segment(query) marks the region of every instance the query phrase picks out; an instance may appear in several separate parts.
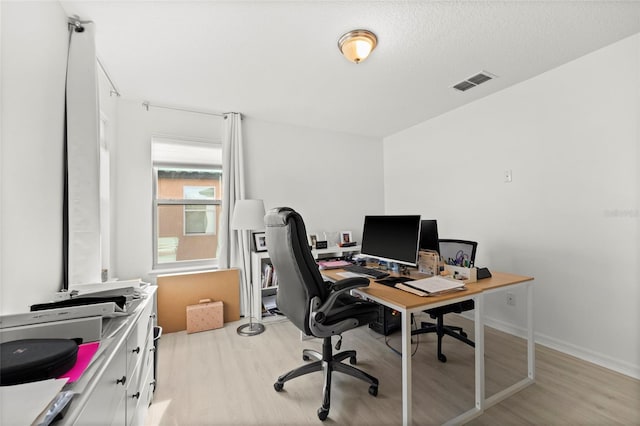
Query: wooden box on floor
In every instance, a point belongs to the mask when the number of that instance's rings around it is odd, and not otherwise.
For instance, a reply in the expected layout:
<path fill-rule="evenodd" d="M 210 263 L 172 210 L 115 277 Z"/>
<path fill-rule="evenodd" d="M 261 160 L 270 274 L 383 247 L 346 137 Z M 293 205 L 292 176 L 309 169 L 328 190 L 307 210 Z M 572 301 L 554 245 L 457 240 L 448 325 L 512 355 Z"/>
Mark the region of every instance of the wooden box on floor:
<path fill-rule="evenodd" d="M 186 307 L 187 327 L 187 333 L 192 333 L 216 329 L 223 327 L 223 302 L 219 301 L 213 302 L 209 299 L 202 299 L 198 305 L 190 305 Z"/>

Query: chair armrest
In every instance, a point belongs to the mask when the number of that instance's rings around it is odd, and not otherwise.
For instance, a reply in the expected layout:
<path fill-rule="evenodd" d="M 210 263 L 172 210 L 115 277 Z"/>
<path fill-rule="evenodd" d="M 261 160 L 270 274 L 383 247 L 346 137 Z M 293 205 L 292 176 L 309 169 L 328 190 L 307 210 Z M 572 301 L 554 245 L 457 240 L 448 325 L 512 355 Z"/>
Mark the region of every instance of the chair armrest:
<path fill-rule="evenodd" d="M 369 279 L 362 277 L 353 277 L 337 281 L 332 286 L 330 295 L 323 304 L 319 306 L 313 306 L 318 303 L 312 300 L 312 307 L 311 318 L 315 320 L 315 323 L 322 324 L 326 318 L 325 312 L 330 311 L 336 302 L 339 296 L 355 288 L 367 287 L 369 284 Z"/>
<path fill-rule="evenodd" d="M 365 287 L 369 285 L 369 279 L 362 277 L 351 277 L 334 282 L 331 287 L 331 291 L 335 291 L 342 292 L 346 289 L 350 289 L 354 288 Z"/>

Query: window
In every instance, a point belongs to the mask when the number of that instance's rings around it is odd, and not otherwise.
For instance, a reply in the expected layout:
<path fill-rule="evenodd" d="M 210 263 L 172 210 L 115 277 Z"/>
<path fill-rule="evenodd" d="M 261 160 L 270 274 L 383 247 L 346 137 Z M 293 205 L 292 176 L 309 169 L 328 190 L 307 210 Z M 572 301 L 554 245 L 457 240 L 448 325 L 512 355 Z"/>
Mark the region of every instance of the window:
<path fill-rule="evenodd" d="M 184 141 L 161 138 L 153 138 L 152 145 L 154 184 L 154 269 L 189 266 L 216 266 L 217 260 L 219 219 L 221 215 L 222 170 L 221 163 L 221 144 Z"/>

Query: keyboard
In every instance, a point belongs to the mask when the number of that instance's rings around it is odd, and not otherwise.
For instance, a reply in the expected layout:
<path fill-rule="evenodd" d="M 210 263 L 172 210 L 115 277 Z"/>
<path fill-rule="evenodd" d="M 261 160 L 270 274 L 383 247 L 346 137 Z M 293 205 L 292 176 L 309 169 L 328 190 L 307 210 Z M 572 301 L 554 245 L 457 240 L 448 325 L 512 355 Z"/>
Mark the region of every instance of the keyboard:
<path fill-rule="evenodd" d="M 377 279 L 383 278 L 389 276 L 389 273 L 377 269 L 356 265 L 348 265 L 343 267 L 344 270 L 351 272 L 368 276 Z"/>

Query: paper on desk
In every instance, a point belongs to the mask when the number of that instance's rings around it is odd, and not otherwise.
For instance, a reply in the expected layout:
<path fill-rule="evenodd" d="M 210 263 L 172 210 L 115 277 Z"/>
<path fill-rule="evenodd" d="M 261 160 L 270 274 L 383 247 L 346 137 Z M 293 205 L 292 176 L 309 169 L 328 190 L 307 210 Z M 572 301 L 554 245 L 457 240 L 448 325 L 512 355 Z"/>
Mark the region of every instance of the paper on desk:
<path fill-rule="evenodd" d="M 409 286 L 425 292 L 431 294 L 457 289 L 462 289 L 464 286 L 464 282 L 457 280 L 449 279 L 438 276 L 431 277 L 412 281 L 408 281 L 404 283 Z"/>
<path fill-rule="evenodd" d="M 69 379 L 52 379 L 16 385 L 0 387 L 0 425 L 28 425 L 33 423 L 38 417 L 49 405 L 62 389 Z"/>

